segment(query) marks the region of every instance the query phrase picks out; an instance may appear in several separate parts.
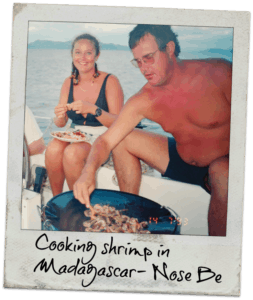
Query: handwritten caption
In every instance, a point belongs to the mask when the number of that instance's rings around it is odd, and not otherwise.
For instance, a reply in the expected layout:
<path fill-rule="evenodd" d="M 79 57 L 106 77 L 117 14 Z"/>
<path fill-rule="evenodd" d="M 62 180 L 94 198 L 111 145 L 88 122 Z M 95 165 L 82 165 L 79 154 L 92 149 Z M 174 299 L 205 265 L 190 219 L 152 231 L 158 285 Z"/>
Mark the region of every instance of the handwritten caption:
<path fill-rule="evenodd" d="M 62 252 L 80 252 L 85 253 L 88 259 L 83 257 L 77 258 L 75 263 L 71 265 L 64 264 L 59 266 L 54 258 L 51 258 L 50 261 L 44 258 L 34 267 L 34 272 L 53 272 L 57 275 L 68 274 L 72 273 L 74 277 L 76 275 L 85 276 L 85 279 L 82 279 L 81 284 L 84 288 L 89 286 L 95 281 L 97 277 L 104 276 L 107 278 L 113 277 L 128 278 L 133 278 L 141 273 L 151 273 L 151 279 L 156 280 L 160 277 L 168 281 L 173 281 L 180 282 L 185 281 L 189 282 L 193 280 L 192 273 L 182 270 L 174 271 L 169 271 L 167 263 L 163 261 L 160 264 L 150 263 L 151 257 L 163 258 L 167 261 L 170 255 L 170 249 L 164 249 L 162 244 L 155 250 L 145 247 L 134 247 L 128 242 L 125 246 L 121 245 L 115 245 L 113 237 L 110 238 L 110 242 L 104 243 L 102 249 L 99 250 L 97 245 L 91 241 L 84 243 L 79 243 L 81 240 L 70 241 L 67 236 L 65 241 L 58 242 L 54 241 L 50 241 L 46 233 L 41 234 L 35 242 L 36 249 L 47 252 L 49 251 Z M 104 256 L 109 255 L 121 255 L 138 257 L 144 261 L 147 268 L 142 270 L 140 270 L 133 268 L 124 268 L 117 266 L 109 266 L 98 268 L 92 263 L 95 258 L 100 255 Z M 209 280 L 213 280 L 218 284 L 222 282 L 222 274 L 217 274 L 209 268 L 204 266 L 200 266 L 196 268 L 197 279 L 196 282 L 201 283 Z"/>

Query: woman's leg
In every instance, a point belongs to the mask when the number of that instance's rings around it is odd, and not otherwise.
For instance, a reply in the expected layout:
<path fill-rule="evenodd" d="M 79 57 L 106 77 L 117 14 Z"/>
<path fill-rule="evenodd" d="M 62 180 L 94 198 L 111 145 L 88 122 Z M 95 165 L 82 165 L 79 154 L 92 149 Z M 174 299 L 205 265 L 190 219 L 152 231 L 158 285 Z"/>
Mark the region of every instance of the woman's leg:
<path fill-rule="evenodd" d="M 73 191 L 73 186 L 76 181 L 79 177 L 83 168 L 91 148 L 91 145 L 85 142 L 81 142 L 83 143 L 75 143 L 68 145 L 64 151 L 63 160 L 63 165 L 64 171 L 68 185 L 69 189 Z"/>
<path fill-rule="evenodd" d="M 63 186 L 65 177 L 64 173 L 63 164 L 63 154 L 65 149 L 69 144 L 69 143 L 61 141 L 57 139 L 53 139 L 49 144 L 47 147 L 45 155 L 45 163 L 53 195 L 54 196 L 58 195 L 58 194 L 62 193 Z"/>

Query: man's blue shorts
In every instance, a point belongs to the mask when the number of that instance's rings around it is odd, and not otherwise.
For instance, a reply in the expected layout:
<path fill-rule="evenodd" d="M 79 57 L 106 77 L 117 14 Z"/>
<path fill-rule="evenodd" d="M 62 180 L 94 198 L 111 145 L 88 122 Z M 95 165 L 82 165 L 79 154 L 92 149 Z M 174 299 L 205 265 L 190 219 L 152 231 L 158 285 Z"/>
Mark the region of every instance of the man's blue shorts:
<path fill-rule="evenodd" d="M 206 186 L 205 181 L 208 177 L 208 166 L 206 167 L 198 167 L 190 165 L 184 162 L 179 155 L 176 148 L 176 143 L 175 139 L 170 137 L 169 139 L 168 137 L 169 152 L 169 156 L 170 160 L 167 168 L 163 176 L 163 177 L 167 177 L 173 180 L 201 186 L 204 189 L 210 194 L 210 192 Z"/>

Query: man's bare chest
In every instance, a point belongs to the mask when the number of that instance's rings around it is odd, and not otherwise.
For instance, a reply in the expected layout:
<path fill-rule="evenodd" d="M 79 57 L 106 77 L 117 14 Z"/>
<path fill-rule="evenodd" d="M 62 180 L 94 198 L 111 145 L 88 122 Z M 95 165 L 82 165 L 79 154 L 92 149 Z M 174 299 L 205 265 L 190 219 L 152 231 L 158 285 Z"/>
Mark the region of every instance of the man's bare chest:
<path fill-rule="evenodd" d="M 211 86 L 204 89 L 192 90 L 186 90 L 180 89 L 166 94 L 165 92 L 161 93 L 157 93 L 155 101 L 153 101 L 147 114 L 147 118 L 148 118 L 160 124 L 165 131 L 172 133 L 176 131 L 202 130 L 200 129 L 206 130 L 213 129 L 230 122 L 230 106 L 225 96 L 219 88 Z"/>

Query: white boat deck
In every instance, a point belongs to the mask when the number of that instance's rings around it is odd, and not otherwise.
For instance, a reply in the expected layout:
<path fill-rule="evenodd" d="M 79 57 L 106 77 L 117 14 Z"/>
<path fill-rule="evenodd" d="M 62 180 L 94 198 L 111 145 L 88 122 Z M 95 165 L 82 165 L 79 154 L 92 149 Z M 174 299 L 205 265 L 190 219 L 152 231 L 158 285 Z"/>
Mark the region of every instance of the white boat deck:
<path fill-rule="evenodd" d="M 162 206 L 166 206 L 173 210 L 179 216 L 178 223 L 181 222 L 181 234 L 186 235 L 208 235 L 208 227 L 207 218 L 210 199 L 210 195 L 200 187 L 171 180 L 162 178 L 160 173 L 150 168 L 146 165 L 142 163 L 142 170 L 145 174 L 142 175 L 142 179 L 140 191 L 140 196 L 154 201 L 158 203 Z M 49 182 L 43 189 L 41 195 L 29 190 L 24 189 L 22 201 L 22 229 L 40 229 L 41 223 L 40 216 L 36 211 L 38 206 L 45 205 L 53 197 Z M 97 175 L 97 189 L 119 190 L 111 158 L 105 165 L 98 170 Z M 92 142 L 108 128 L 105 127 L 76 126 L 75 128 L 88 133 L 92 135 Z M 30 156 L 30 166 L 38 165 L 39 166 L 45 166 L 45 154 Z M 68 187 L 65 181 L 63 192 L 68 191 Z"/>
<path fill-rule="evenodd" d="M 141 196 L 154 201 L 164 206 L 168 206 L 177 213 L 182 223 L 181 226 L 181 234 L 190 235 L 208 235 L 208 231 L 207 216 L 210 199 L 210 195 L 204 191 L 201 187 L 193 185 L 162 178 L 160 174 L 156 170 L 152 170 L 143 175 L 142 174 L 142 179 L 140 191 L 140 196 Z M 119 190 L 119 187 L 115 184 L 115 180 L 113 179 L 115 172 L 110 163 L 100 168 L 97 173 L 97 188 L 102 189 L 115 190 Z M 44 159 L 44 155 L 37 155 L 32 157 L 31 158 L 31 165 L 35 164 L 45 166 Z M 44 206 L 52 197 L 51 189 L 44 189 L 43 194 L 43 202 Z M 69 190 L 65 181 L 64 188 L 64 192 Z"/>

